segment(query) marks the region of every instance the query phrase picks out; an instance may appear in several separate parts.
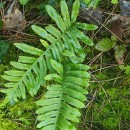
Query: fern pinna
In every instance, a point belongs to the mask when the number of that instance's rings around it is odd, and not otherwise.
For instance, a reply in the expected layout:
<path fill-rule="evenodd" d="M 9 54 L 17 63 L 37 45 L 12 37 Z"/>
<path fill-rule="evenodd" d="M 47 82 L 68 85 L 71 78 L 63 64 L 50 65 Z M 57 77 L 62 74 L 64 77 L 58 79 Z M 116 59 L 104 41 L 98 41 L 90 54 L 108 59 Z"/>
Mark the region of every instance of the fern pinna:
<path fill-rule="evenodd" d="M 44 48 L 44 50 L 36 48 L 32 46 L 22 43 L 15 43 L 14 45 L 29 56 L 19 56 L 18 62 L 10 62 L 14 69 L 9 71 L 5 71 L 5 73 L 2 77 L 10 82 L 4 85 L 8 88 L 0 91 L 7 94 L 6 99 L 11 100 L 17 101 L 21 98 L 26 99 L 26 93 L 28 92 L 31 96 L 35 96 L 38 92 L 39 89 L 42 89 L 41 86 L 45 86 L 45 83 L 49 84 L 47 87 L 47 92 L 37 103 L 40 108 L 36 112 L 38 115 L 38 120 L 41 122 L 36 126 L 44 130 L 72 130 L 76 129 L 75 123 L 80 121 L 79 120 L 80 113 L 79 109 L 84 107 L 84 102 L 87 98 L 83 95 L 87 93 L 86 87 L 88 87 L 90 75 L 87 71 L 90 68 L 86 65 L 81 64 L 83 63 L 85 56 L 85 54 L 79 40 L 83 42 L 87 45 L 93 45 L 93 43 L 89 37 L 84 34 L 81 30 L 93 30 L 97 29 L 97 26 L 84 23 L 76 22 L 77 17 L 79 12 L 80 4 L 80 0 L 75 0 L 74 4 L 73 4 L 71 16 L 69 13 L 66 1 L 65 0 L 61 0 L 61 16 L 52 6 L 48 5 L 45 7 L 49 15 L 56 24 L 56 26 L 50 25 L 46 26 L 45 29 L 35 25 L 32 25 L 32 28 L 36 34 L 38 34 L 42 39 L 40 40 Z"/>

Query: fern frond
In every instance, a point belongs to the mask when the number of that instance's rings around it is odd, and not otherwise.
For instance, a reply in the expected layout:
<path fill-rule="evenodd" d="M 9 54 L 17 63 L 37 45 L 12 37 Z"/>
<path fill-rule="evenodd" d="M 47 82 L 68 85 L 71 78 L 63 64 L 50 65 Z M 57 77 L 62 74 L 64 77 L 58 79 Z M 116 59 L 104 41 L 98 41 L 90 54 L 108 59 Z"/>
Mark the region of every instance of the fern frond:
<path fill-rule="evenodd" d="M 24 52 L 33 55 L 31 56 L 19 56 L 19 58 L 18 62 L 13 62 L 9 63 L 14 67 L 14 70 L 5 71 L 5 73 L 2 77 L 8 81 L 10 81 L 10 82 L 5 84 L 5 87 L 9 88 L 1 91 L 7 94 L 7 97 L 10 99 L 14 99 L 12 100 L 18 101 L 18 98 L 22 98 L 25 99 L 26 97 L 26 88 L 31 95 L 32 96 L 36 95 L 38 90 L 39 90 L 40 86 L 44 84 L 45 81 L 42 79 L 46 76 L 47 70 L 46 63 L 43 56 L 44 56 L 44 52 L 42 50 L 32 47 L 32 46 L 21 43 L 15 43 L 15 46 Z M 34 56 L 35 54 L 35 58 Z"/>
<path fill-rule="evenodd" d="M 84 60 L 85 54 L 81 45 L 78 41 L 81 41 L 87 45 L 93 46 L 93 41 L 80 30 L 96 30 L 97 26 L 84 23 L 76 22 L 77 17 L 79 12 L 80 4 L 80 0 L 75 0 L 74 4 L 73 4 L 71 16 L 70 14 L 65 0 L 61 0 L 61 16 L 52 6 L 48 5 L 45 7 L 49 15 L 56 24 L 56 26 L 50 25 L 46 26 L 45 29 L 35 25 L 32 25 L 32 28 L 36 34 L 38 34 L 42 39 L 40 40 L 42 44 L 46 50 L 45 51 L 23 43 L 15 43 L 16 47 L 28 55 L 29 56 L 19 56 L 18 62 L 13 62 L 9 63 L 13 66 L 14 70 L 5 71 L 5 73 L 2 77 L 8 81 L 10 81 L 4 85 L 7 89 L 0 91 L 6 94 L 8 99 L 11 100 L 18 101 L 19 97 L 25 99 L 27 91 L 31 96 L 35 96 L 42 85 L 43 87 L 47 79 L 50 84 L 47 88 L 48 90 L 43 99 L 41 99 L 36 103 L 42 107 L 37 110 L 38 118 L 40 122 L 36 127 L 46 130 L 76 130 L 75 125 L 79 121 L 79 117 L 81 114 L 79 109 L 84 108 L 84 101 L 86 100 L 86 96 L 87 92 L 85 88 L 89 86 L 89 80 L 90 76 L 88 72 L 89 66 L 81 64 Z"/>
<path fill-rule="evenodd" d="M 6 71 L 4 75 L 2 77 L 8 81 L 10 82 L 5 84 L 6 85 L 4 86 L 8 88 L 4 90 L 1 90 L 1 92 L 6 93 L 8 99 L 12 99 L 16 101 L 18 101 L 18 98 L 22 98 L 25 99 L 26 97 L 26 89 L 32 97 L 33 96 L 36 95 L 41 85 L 42 86 L 43 86 L 45 82 L 44 77 L 46 76 L 48 68 L 50 72 L 54 72 L 54 70 L 51 65 L 50 60 L 50 59 L 54 59 L 58 61 L 61 61 L 61 58 L 64 47 L 64 45 L 61 45 L 58 41 L 57 43 L 50 46 L 49 46 L 47 42 L 43 40 L 41 40 L 42 43 L 45 47 L 46 45 L 46 51 L 43 51 L 32 46 L 24 44 L 25 43 L 15 43 L 15 46 L 24 52 L 32 56 L 19 56 L 18 62 L 10 62 L 11 65 L 15 68 L 14 70 Z"/>
<path fill-rule="evenodd" d="M 37 126 L 38 128 L 42 128 L 44 130 L 76 130 L 75 125 L 75 123 L 79 122 L 79 116 L 81 115 L 80 110 L 80 109 L 85 107 L 84 104 L 85 99 L 86 101 L 86 96 L 83 94 L 87 94 L 87 92 L 84 88 L 88 86 L 89 85 L 88 82 L 90 76 L 88 72 L 85 72 L 88 70 L 88 66 L 87 66 L 80 64 L 75 65 L 73 64 L 68 64 L 63 65 L 53 60 L 52 59 L 51 63 L 55 70 L 55 67 L 58 74 L 59 72 L 59 76 L 60 82 L 53 83 L 53 84 L 48 86 L 47 88 L 48 90 L 43 99 L 41 99 L 36 103 L 42 108 L 39 108 L 36 112 L 38 115 L 38 119 L 40 122 Z M 48 80 L 52 80 L 57 81 L 54 79 L 57 79 L 57 76 L 50 74 L 44 79 Z M 59 65 L 62 69 L 58 70 L 57 69 Z M 53 77 L 54 78 L 48 78 L 51 77 L 51 76 L 53 75 Z"/>
<path fill-rule="evenodd" d="M 93 30 L 97 29 L 97 26 L 91 24 L 91 25 L 84 23 L 76 22 L 77 17 L 79 12 L 80 2 L 79 0 L 75 0 L 74 4 L 73 5 L 71 17 L 68 10 L 67 4 L 65 0 L 61 0 L 61 16 L 52 6 L 48 5 L 47 4 L 46 9 L 49 15 L 55 22 L 58 28 L 57 28 L 52 25 L 46 26 L 45 29 L 42 28 L 38 26 L 33 25 L 32 28 L 36 34 L 37 34 L 44 39 L 45 39 L 52 44 L 56 44 L 59 43 L 59 45 L 64 47 L 64 49 L 66 49 L 74 53 L 76 58 L 76 56 L 82 57 L 79 59 L 81 60 L 77 60 L 78 63 L 82 63 L 85 57 L 85 54 L 82 47 L 79 42 L 79 40 L 80 40 L 86 44 L 92 46 L 93 44 L 92 40 L 81 31 L 78 29 L 87 30 Z M 73 63 L 73 58 L 72 61 Z"/>

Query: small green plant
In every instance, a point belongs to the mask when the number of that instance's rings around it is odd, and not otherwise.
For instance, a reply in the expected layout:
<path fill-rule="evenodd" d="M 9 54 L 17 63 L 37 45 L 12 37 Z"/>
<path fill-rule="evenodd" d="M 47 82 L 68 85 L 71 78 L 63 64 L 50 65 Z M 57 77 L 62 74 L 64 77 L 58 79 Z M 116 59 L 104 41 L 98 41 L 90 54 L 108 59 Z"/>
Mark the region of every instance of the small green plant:
<path fill-rule="evenodd" d="M 20 4 L 25 5 L 27 4 L 28 0 L 19 0 Z"/>
<path fill-rule="evenodd" d="M 98 7 L 99 4 L 101 0 L 82 0 L 87 6 L 89 8 L 93 7 L 94 8 Z"/>
<path fill-rule="evenodd" d="M 110 50 L 116 45 L 117 41 L 116 37 L 115 36 L 111 36 L 111 39 L 107 38 L 104 38 L 100 41 L 99 41 L 95 47 L 95 49 L 100 50 L 98 51 L 106 52 Z"/>
<path fill-rule="evenodd" d="M 111 0 L 112 5 L 113 4 L 117 4 L 118 2 L 118 0 Z"/>
<path fill-rule="evenodd" d="M 92 8 L 97 8 L 99 5 L 101 1 L 102 3 L 102 0 L 80 0 L 85 4 L 87 4 L 85 5 L 89 8 L 94 7 Z M 111 3 L 114 4 L 118 4 L 118 0 L 111 0 Z"/>
<path fill-rule="evenodd" d="M 122 65 L 118 67 L 120 68 L 120 69 L 125 71 L 125 74 L 129 76 L 130 74 L 130 66 L 129 65 L 127 66 Z"/>

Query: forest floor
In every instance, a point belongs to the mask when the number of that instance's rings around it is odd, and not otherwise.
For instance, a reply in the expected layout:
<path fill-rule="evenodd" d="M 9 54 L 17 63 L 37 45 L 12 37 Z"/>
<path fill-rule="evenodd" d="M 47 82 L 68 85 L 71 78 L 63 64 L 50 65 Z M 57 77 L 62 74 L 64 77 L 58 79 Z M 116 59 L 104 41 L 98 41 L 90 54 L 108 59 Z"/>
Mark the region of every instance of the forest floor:
<path fill-rule="evenodd" d="M 81 122 L 78 126 L 79 130 L 130 130 L 130 2 L 123 0 L 116 4 L 112 4 L 110 0 L 105 0 L 94 6 L 96 8 L 87 8 L 85 3 L 81 3 L 80 14 L 77 20 L 83 22 L 97 25 L 98 29 L 94 31 L 84 32 L 95 42 L 93 47 L 84 46 L 84 50 L 86 53 L 86 58 L 84 62 L 85 64 L 90 66 L 91 79 L 90 81 L 89 94 L 85 96 L 87 96 L 86 107 L 82 111 L 82 115 Z M 41 46 L 40 41 L 39 43 L 40 38 L 31 30 L 31 25 L 35 24 L 43 27 L 51 23 L 52 23 L 45 10 L 45 4 L 50 4 L 59 10 L 59 1 L 47 0 L 44 3 L 43 0 L 33 1 L 35 0 L 30 0 L 24 7 L 18 4 L 19 12 L 22 26 L 21 25 L 16 29 L 9 28 L 6 26 L 9 25 L 14 26 L 10 21 L 7 25 L 3 26 L 2 19 L 5 14 L 3 13 L 11 3 L 7 2 L 0 2 L 1 17 L 0 24 L 0 75 L 3 75 L 4 71 L 11 69 L 10 61 L 17 61 L 18 57 L 22 52 L 15 48 L 14 43 L 26 43 L 40 48 Z M 37 122 L 36 117 L 35 111 L 37 106 L 31 103 L 36 101 L 29 96 L 28 101 L 22 101 L 16 105 L 12 106 L 8 108 L 4 107 L 0 108 L 0 124 L 2 120 L 2 124 L 0 126 L 0 130 L 35 130 L 35 124 L 31 122 Z M 1 77 L 0 80 L 0 88 L 2 89 L 5 82 Z M 0 101 L 2 102 L 5 96 L 4 94 L 0 93 Z M 73 6 L 72 5 L 72 0 L 67 0 L 69 7 Z M 22 107 L 24 103 L 27 107 Z M 3 8 L 2 4 L 5 4 Z"/>

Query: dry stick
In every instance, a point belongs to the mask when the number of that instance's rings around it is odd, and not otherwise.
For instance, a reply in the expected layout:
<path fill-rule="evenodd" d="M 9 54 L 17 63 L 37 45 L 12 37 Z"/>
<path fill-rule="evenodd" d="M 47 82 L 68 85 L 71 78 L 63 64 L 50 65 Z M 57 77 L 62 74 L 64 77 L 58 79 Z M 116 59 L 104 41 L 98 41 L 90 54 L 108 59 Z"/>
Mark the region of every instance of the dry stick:
<path fill-rule="evenodd" d="M 95 117 L 99 115 L 102 111 L 104 107 L 109 103 L 106 101 L 110 100 L 108 99 L 104 101 L 100 107 L 98 111 L 96 116 Z"/>
<path fill-rule="evenodd" d="M 100 60 L 101 60 L 100 71 L 101 72 L 102 68 L 101 70 L 102 66 L 102 62 L 103 60 L 102 56 L 103 58 L 102 54 Z"/>
<path fill-rule="evenodd" d="M 130 50 L 127 55 L 128 56 L 126 56 L 124 61 L 126 61 L 129 55 L 130 55 Z"/>
<path fill-rule="evenodd" d="M 39 16 L 33 20 L 29 22 L 28 23 L 26 26 L 27 27 L 33 23 L 41 17 Z"/>
<path fill-rule="evenodd" d="M 106 96 L 111 107 L 114 113 L 116 113 L 112 106 L 110 99 L 109 97 L 108 99 L 108 96 L 104 88 L 103 87 L 102 85 L 101 87 Z"/>
<path fill-rule="evenodd" d="M 91 70 L 91 74 L 101 70 L 106 69 L 113 67 L 116 67 L 120 65 L 112 65 L 110 66 L 109 66 L 99 69 L 92 71 Z"/>
<path fill-rule="evenodd" d="M 93 128 L 95 128 L 95 130 L 102 130 L 100 129 L 96 126 L 93 125 Z M 89 125 L 91 124 L 87 123 L 85 123 Z M 87 129 L 90 130 L 94 130 L 92 129 Z M 85 130 L 87 130 L 86 128 Z M 84 129 L 83 128 L 83 130 L 84 130 Z"/>
<path fill-rule="evenodd" d="M 122 16 L 119 14 L 110 13 L 106 12 L 102 12 L 105 14 L 107 14 L 117 16 L 121 19 L 126 20 L 130 22 L 130 18 L 128 17 Z"/>
<path fill-rule="evenodd" d="M 17 35 L 17 38 L 14 34 L 12 37 L 12 39 L 10 39 L 11 36 L 10 35 L 6 36 L 7 35 L 3 36 L 3 34 L 1 37 L 5 38 L 12 42 L 20 41 L 24 42 L 23 41 L 27 42 L 25 41 L 30 42 L 35 42 L 39 41 L 38 37 L 34 35 L 30 35 L 25 33 L 20 33 L 24 35 L 22 37 L 22 35 L 18 37 Z M 29 40 L 28 38 L 29 36 Z"/>
<path fill-rule="evenodd" d="M 11 4 L 11 0 L 7 6 L 4 11 L 8 9 Z"/>
<path fill-rule="evenodd" d="M 90 83 L 96 83 L 103 82 L 107 82 L 119 79 L 123 78 L 121 77 L 116 77 L 118 78 L 115 78 L 107 80 L 93 81 L 90 81 Z"/>
<path fill-rule="evenodd" d="M 100 53 L 88 62 L 87 64 L 92 65 L 92 63 L 93 63 L 101 56 L 103 52 Z"/>
<path fill-rule="evenodd" d="M 125 122 L 126 123 L 122 123 L 122 125 L 125 125 L 123 126 L 127 128 L 127 130 L 130 130 L 130 125 Z"/>
<path fill-rule="evenodd" d="M 113 88 L 118 78 L 122 71 L 118 73 L 117 76 L 114 81 L 112 86 Z"/>
<path fill-rule="evenodd" d="M 128 127 L 130 130 L 130 125 L 126 123 L 125 123 Z"/>

